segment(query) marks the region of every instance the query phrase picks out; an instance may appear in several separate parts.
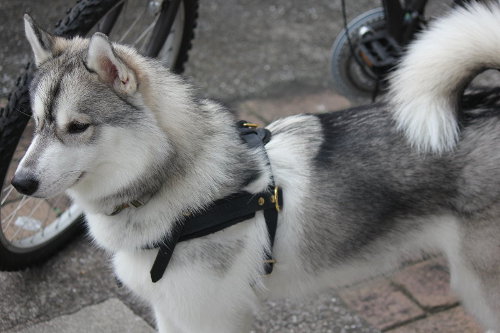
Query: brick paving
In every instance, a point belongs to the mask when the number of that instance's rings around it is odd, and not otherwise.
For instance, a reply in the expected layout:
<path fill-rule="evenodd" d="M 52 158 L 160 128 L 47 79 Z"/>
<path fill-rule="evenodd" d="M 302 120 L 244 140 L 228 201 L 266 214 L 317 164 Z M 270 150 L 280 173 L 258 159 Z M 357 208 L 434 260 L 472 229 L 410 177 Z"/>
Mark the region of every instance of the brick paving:
<path fill-rule="evenodd" d="M 429 259 L 407 265 L 399 271 L 392 274 L 367 281 L 339 291 L 340 298 L 346 305 L 368 323 L 382 332 L 395 333 L 462 333 L 474 333 L 485 332 L 474 319 L 465 312 L 455 295 L 449 289 L 449 271 L 444 257 L 437 256 Z M 329 91 L 323 91 L 311 94 L 298 95 L 274 99 L 260 99 L 248 100 L 235 105 L 241 119 L 259 123 L 264 125 L 278 118 L 299 113 L 318 113 L 343 109 L 350 106 L 349 101 L 341 96 Z"/>
<path fill-rule="evenodd" d="M 449 273 L 444 258 L 437 257 L 410 265 L 391 275 L 379 278 L 374 281 L 368 281 L 341 291 L 340 296 L 346 304 L 369 323 L 384 332 L 397 333 L 410 332 L 429 333 L 433 332 L 448 333 L 467 333 L 484 332 L 474 318 L 467 314 L 449 288 Z"/>
<path fill-rule="evenodd" d="M 389 279 L 381 279 L 373 281 L 342 291 L 340 296 L 350 308 L 354 310 L 372 325 L 383 331 L 403 323 L 423 317 L 426 313 L 421 308 L 401 291 L 396 288 Z"/>
<path fill-rule="evenodd" d="M 425 261 L 408 267 L 395 274 L 392 281 L 408 294 L 423 308 L 429 310 L 436 310 L 440 308 L 453 306 L 457 304 L 458 300 L 455 296 L 449 289 L 449 274 L 446 262 L 444 258 L 441 257 Z"/>
<path fill-rule="evenodd" d="M 396 329 L 388 331 L 388 333 L 409 333 L 407 332 L 423 333 L 480 333 L 484 332 L 471 316 L 464 312 L 463 308 L 459 306 L 451 309 L 434 314 L 431 314 L 425 318 L 402 326 Z"/>

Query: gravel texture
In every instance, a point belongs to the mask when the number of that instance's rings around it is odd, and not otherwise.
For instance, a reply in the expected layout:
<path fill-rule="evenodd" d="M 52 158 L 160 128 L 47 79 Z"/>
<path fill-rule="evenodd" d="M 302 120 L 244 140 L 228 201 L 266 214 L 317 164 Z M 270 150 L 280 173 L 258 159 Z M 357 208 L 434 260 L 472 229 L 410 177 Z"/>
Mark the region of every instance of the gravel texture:
<path fill-rule="evenodd" d="M 218 0 L 208 1 L 200 0 L 199 22 L 185 75 L 199 87 L 200 94 L 228 101 L 251 97 L 285 93 L 290 86 L 298 85 L 313 88 L 329 86 L 329 67 L 330 47 L 342 26 L 340 0 L 319 0 L 311 1 L 289 0 L 279 0 L 270 2 L 265 0 L 236 0 L 230 1 Z M 5 98 L 13 85 L 21 69 L 31 56 L 28 44 L 24 37 L 24 29 L 22 18 L 24 12 L 30 13 L 40 25 L 50 30 L 59 19 L 64 16 L 65 10 L 74 4 L 74 0 L 42 0 L 38 1 L 20 0 L 0 0 L 0 39 L 0 98 Z M 366 10 L 378 6 L 378 2 L 371 0 L 362 0 L 354 2 L 348 1 L 347 7 L 350 18 Z"/>

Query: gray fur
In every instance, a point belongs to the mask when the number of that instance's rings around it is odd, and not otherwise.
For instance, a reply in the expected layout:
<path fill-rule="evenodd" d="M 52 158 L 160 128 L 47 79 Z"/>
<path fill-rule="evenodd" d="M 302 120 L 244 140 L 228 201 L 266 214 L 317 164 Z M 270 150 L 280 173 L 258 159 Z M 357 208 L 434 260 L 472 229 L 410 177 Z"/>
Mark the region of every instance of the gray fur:
<path fill-rule="evenodd" d="M 500 199 L 500 183 L 494 180 L 500 179 L 500 154 L 492 143 L 500 141 L 498 115 L 485 112 L 474 114 L 464 125 L 459 146 L 455 152 L 441 155 L 419 153 L 409 147 L 404 137 L 396 129 L 384 104 L 343 111 L 317 116 L 323 127 L 321 147 L 315 158 L 315 171 L 311 183 L 310 204 L 303 206 L 309 222 L 305 224 L 302 251 L 303 265 L 313 271 L 327 268 L 353 258 L 366 256 L 372 249 L 373 245 L 390 239 L 396 234 L 411 233 L 423 226 L 412 222 L 418 217 L 440 214 L 451 214 L 465 218 L 483 214 Z"/>
<path fill-rule="evenodd" d="M 110 126 L 130 126 L 138 123 L 138 120 L 144 118 L 144 112 L 142 112 L 140 106 L 136 106 L 133 102 L 127 100 L 111 90 L 103 83 L 96 80 L 95 79 L 84 63 L 85 55 L 85 50 L 81 50 L 74 52 L 61 54 L 51 62 L 42 64 L 38 70 L 31 84 L 32 105 L 36 91 L 36 87 L 43 83 L 40 80 L 49 81 L 49 88 L 44 87 L 45 103 L 48 121 L 52 120 L 52 115 L 53 109 L 57 102 L 59 96 L 63 95 L 68 91 L 73 91 L 77 89 L 82 92 L 79 100 L 75 102 L 75 107 L 78 112 L 91 115 L 95 124 L 106 124 Z M 88 99 L 91 95 L 94 99 Z"/>

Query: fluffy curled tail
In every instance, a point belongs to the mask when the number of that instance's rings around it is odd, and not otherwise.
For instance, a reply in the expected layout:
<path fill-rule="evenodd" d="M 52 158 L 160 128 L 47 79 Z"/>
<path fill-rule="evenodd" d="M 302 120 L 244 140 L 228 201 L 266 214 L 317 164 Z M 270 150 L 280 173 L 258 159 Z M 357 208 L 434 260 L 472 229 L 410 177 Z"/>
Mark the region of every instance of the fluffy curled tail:
<path fill-rule="evenodd" d="M 391 76 L 389 97 L 393 107 L 394 117 L 398 128 L 402 130 L 410 143 L 420 151 L 440 153 L 452 150 L 456 145 L 459 135 L 459 129 L 457 115 L 459 94 L 474 74 L 485 68 L 500 68 L 500 4 L 497 0 L 484 3 L 474 3 L 466 7 L 454 10 L 448 15 L 434 21 L 409 47 L 398 68 Z"/>

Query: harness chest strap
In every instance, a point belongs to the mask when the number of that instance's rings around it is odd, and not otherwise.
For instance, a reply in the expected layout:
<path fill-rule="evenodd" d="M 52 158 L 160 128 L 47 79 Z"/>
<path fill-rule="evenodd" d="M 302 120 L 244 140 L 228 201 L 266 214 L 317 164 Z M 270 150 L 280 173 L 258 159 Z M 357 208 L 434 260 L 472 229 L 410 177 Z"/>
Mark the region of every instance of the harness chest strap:
<path fill-rule="evenodd" d="M 217 201 L 207 210 L 197 215 L 188 218 L 177 224 L 169 237 L 165 237 L 161 242 L 147 248 L 159 248 L 158 253 L 151 269 L 150 273 L 152 281 L 156 282 L 161 279 L 168 265 L 174 250 L 177 243 L 195 238 L 202 237 L 221 230 L 254 217 L 257 211 L 263 210 L 269 236 L 270 246 L 270 250 L 266 254 L 264 269 L 266 274 L 272 273 L 274 261 L 271 253 L 276 231 L 278 214 L 277 207 L 282 205 L 282 190 L 278 188 L 269 189 L 264 192 L 255 194 L 245 193 L 240 193 Z"/>
<path fill-rule="evenodd" d="M 145 247 L 149 249 L 159 248 L 156 258 L 150 271 L 152 282 L 157 282 L 162 278 L 170 260 L 177 243 L 183 241 L 199 237 L 205 236 L 254 217 L 257 211 L 263 211 L 269 237 L 269 251 L 266 251 L 266 256 L 264 262 L 264 270 L 266 275 L 271 274 L 275 261 L 272 256 L 272 250 L 276 233 L 278 214 L 283 204 L 282 190 L 274 184 L 273 178 L 272 183 L 264 192 L 255 194 L 244 192 L 237 193 L 216 201 L 206 210 L 193 216 L 188 216 L 175 226 L 169 236 L 164 238 L 152 246 Z M 254 125 L 241 121 L 237 124 L 242 138 L 251 148 L 265 145 L 271 138 L 271 133 L 266 129 L 258 128 Z"/>

